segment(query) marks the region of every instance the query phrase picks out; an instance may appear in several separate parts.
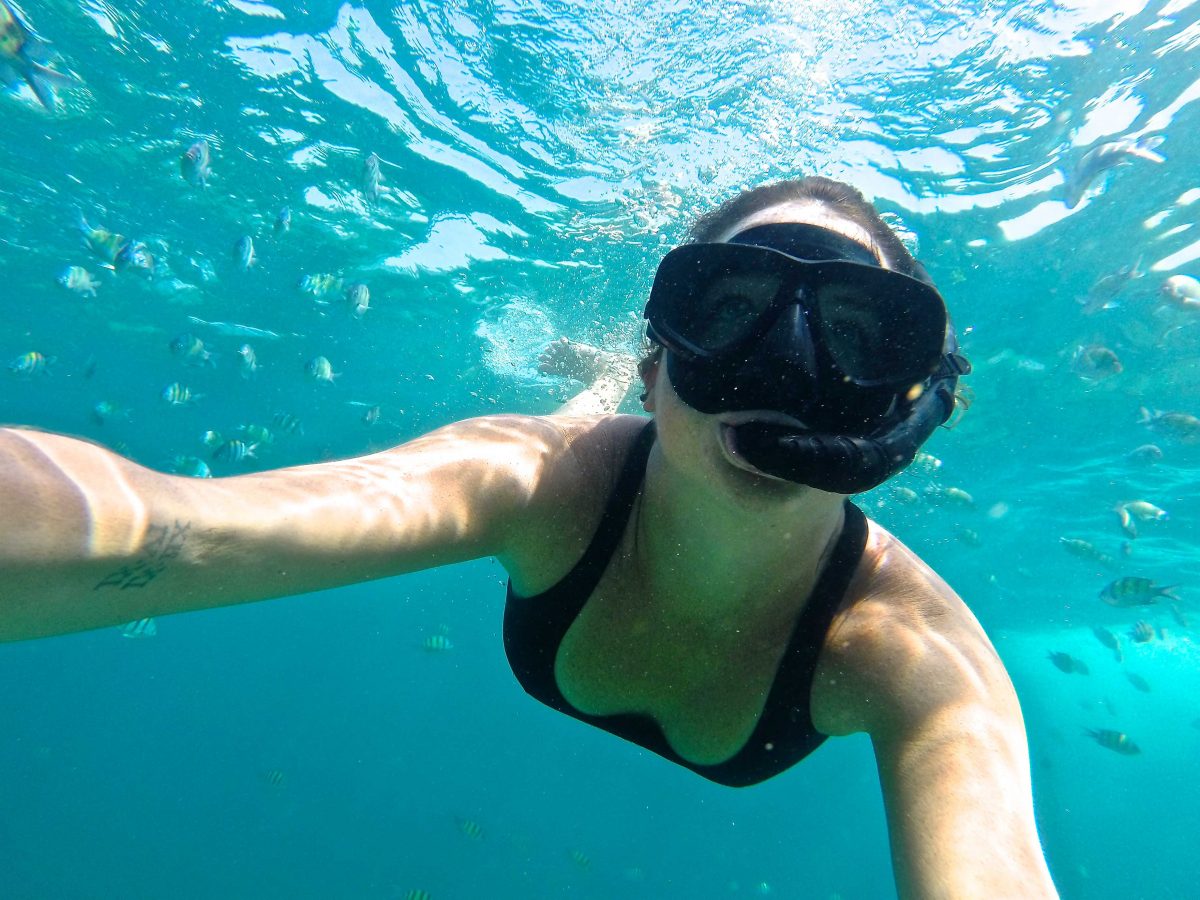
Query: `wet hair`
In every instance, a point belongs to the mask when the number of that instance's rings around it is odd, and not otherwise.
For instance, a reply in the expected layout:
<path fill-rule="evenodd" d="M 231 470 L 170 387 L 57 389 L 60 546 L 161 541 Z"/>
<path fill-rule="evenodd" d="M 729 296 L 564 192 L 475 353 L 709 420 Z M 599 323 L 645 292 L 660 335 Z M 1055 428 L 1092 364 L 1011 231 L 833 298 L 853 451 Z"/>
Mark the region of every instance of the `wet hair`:
<path fill-rule="evenodd" d="M 870 237 L 873 251 L 884 258 L 892 269 L 906 275 L 915 275 L 917 263 L 903 243 L 870 202 L 855 188 L 842 182 L 819 176 L 810 176 L 767 184 L 743 192 L 728 200 L 715 209 L 699 217 L 689 229 L 687 243 L 709 243 L 718 241 L 737 223 L 762 210 L 788 202 L 812 202 L 828 207 L 836 214 L 862 228 Z"/>
<path fill-rule="evenodd" d="M 829 208 L 836 214 L 862 228 L 872 240 L 871 250 L 886 261 L 894 271 L 928 281 L 928 276 L 900 239 L 875 208 L 857 189 L 845 183 L 819 176 L 809 176 L 770 183 L 744 191 L 696 219 L 689 229 L 685 243 L 714 243 L 724 237 L 737 223 L 762 210 L 788 202 L 812 202 Z M 646 337 L 638 369 L 644 383 L 646 371 L 661 357 L 662 346 Z"/>

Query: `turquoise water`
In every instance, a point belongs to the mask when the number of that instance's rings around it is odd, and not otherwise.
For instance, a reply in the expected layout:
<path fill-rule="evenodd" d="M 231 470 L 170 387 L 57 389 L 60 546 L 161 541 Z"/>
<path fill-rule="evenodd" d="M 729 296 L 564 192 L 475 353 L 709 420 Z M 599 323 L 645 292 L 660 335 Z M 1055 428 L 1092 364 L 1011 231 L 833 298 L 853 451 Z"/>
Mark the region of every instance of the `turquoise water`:
<path fill-rule="evenodd" d="M 1196 193 L 1200 168 L 1200 18 L 1193 2 L 869 3 L 490 2 L 124 4 L 23 1 L 22 10 L 80 84 L 59 90 L 54 114 L 19 84 L 0 100 L 0 363 L 37 351 L 52 360 L 46 372 L 0 375 L 0 419 L 88 437 L 161 470 L 194 455 L 220 475 L 352 455 L 392 445 L 455 419 L 497 411 L 550 412 L 572 388 L 536 371 L 539 349 L 557 335 L 630 349 L 656 261 L 695 215 L 749 184 L 809 172 L 849 179 L 903 224 L 944 292 L 975 367 L 971 410 L 926 447 L 943 465 L 908 473 L 860 500 L 955 587 L 986 626 L 1012 674 L 1026 710 L 1041 837 L 1064 897 L 1194 897 L 1198 690 L 1196 632 L 1200 614 L 1200 447 L 1138 423 L 1140 408 L 1200 415 L 1200 314 L 1162 304 L 1165 277 L 1200 274 Z M 503 570 L 482 561 L 344 590 L 157 621 L 156 637 L 126 640 L 118 629 L 0 647 L 0 891 L 6 897 L 401 897 L 418 888 L 435 897 L 884 897 L 894 893 L 878 784 L 866 738 L 831 741 L 799 768 L 750 791 L 724 789 L 528 700 L 508 672 L 499 639 Z M 1092 145 L 1125 136 L 1162 135 L 1161 162 L 1137 159 L 1093 183 L 1095 195 L 1068 211 L 1063 177 Z M 201 435 L 272 423 L 282 413 L 302 424 L 240 463 L 213 459 Z M 113 271 L 81 242 L 78 219 L 145 242 L 154 273 Z M 1112 609 L 1097 596 L 1119 574 L 1179 585 L 1180 611 Z M 356 317 L 338 290 L 321 306 L 298 285 L 319 274 L 369 286 L 370 309 Z M 1090 314 L 1083 305 L 1098 278 L 1140 261 L 1145 274 Z M 213 154 L 206 188 L 181 177 L 180 155 L 203 138 Z M 1140 498 L 1170 515 L 1124 534 L 1113 507 Z M 1122 757 L 1087 739 L 1084 728 L 1121 730 L 1144 752 Z M 216 365 L 188 365 L 170 346 L 183 333 L 202 339 Z M 1065 553 L 1060 537 L 1084 539 L 1115 560 L 1111 569 Z M 1116 353 L 1122 371 L 1089 369 L 1077 351 L 1098 345 Z M 73 264 L 98 281 L 94 298 L 56 283 Z M 366 197 L 362 166 L 371 152 L 382 160 L 379 199 Z M 1125 662 L 1117 663 L 1091 633 L 1096 624 L 1121 635 Z M 339 375 L 330 385 L 309 378 L 304 366 L 320 354 Z M 1047 652 L 1071 652 L 1091 674 L 1062 674 Z M 242 271 L 232 247 L 248 234 L 258 260 Z M 171 407 L 159 395 L 175 382 L 199 398 Z M 1124 635 L 1141 618 L 1159 631 L 1146 645 Z M 1140 465 L 1126 454 L 1152 441 L 1163 459 Z M 245 379 L 237 350 L 253 345 L 259 370 Z M 454 649 L 427 653 L 421 642 L 444 631 Z M 968 492 L 970 506 L 929 492 L 949 486 Z M 273 228 L 282 206 L 294 216 L 290 232 Z"/>

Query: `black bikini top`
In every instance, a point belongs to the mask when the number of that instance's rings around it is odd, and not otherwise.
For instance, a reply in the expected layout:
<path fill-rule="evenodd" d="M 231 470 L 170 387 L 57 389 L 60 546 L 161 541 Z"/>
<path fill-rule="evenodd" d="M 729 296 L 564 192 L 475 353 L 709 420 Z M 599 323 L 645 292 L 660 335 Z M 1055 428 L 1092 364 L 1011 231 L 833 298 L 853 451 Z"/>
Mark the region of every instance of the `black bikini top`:
<path fill-rule="evenodd" d="M 714 782 L 737 787 L 748 786 L 775 776 L 802 760 L 826 739 L 813 725 L 810 713 L 810 694 L 819 652 L 836 609 L 856 569 L 866 543 L 867 529 L 865 515 L 847 500 L 844 527 L 806 605 L 800 613 L 759 719 L 747 743 L 727 761 L 706 766 L 683 759 L 671 748 L 656 720 L 642 712 L 594 716 L 573 708 L 560 691 L 553 672 L 560 643 L 596 587 L 622 537 L 634 500 L 639 493 L 655 432 L 652 420 L 635 439 L 593 538 L 580 560 L 562 580 L 541 594 L 527 598 L 516 595 L 509 581 L 504 619 L 504 646 L 511 668 L 524 690 L 547 706 L 633 742 Z"/>

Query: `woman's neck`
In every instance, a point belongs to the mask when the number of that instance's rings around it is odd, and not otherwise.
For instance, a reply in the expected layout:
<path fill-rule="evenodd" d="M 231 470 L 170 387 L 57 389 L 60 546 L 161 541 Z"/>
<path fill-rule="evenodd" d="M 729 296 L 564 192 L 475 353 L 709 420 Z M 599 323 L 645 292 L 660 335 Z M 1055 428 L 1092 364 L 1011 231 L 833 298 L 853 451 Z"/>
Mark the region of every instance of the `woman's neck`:
<path fill-rule="evenodd" d="M 739 493 L 729 487 L 691 479 L 670 467 L 656 443 L 649 457 L 642 494 L 635 511 L 634 554 L 638 568 L 662 612 L 672 618 L 714 627 L 763 622 L 768 624 L 778 615 L 790 621 L 815 584 L 822 563 L 836 542 L 843 522 L 843 496 L 786 484 L 775 490 L 765 484 Z"/>

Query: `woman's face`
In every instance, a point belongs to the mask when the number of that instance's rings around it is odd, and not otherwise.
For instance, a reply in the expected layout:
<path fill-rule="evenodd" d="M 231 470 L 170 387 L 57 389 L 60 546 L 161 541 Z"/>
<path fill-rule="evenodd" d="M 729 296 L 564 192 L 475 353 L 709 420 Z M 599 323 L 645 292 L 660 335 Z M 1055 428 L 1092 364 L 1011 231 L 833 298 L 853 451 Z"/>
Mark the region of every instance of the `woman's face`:
<path fill-rule="evenodd" d="M 663 452 L 670 464 L 684 474 L 714 486 L 721 485 L 741 491 L 770 489 L 793 492 L 810 489 L 759 471 L 737 453 L 728 427 L 755 419 L 802 425 L 796 420 L 781 413 L 767 410 L 704 414 L 689 406 L 678 396 L 668 376 L 664 351 L 646 374 L 648 393 L 645 408 L 654 414 Z M 758 211 L 731 225 L 718 241 L 723 242 L 752 227 L 781 223 L 811 224 L 837 232 L 867 247 L 885 268 L 892 268 L 863 227 L 839 215 L 827 205 L 812 201 L 788 201 Z"/>

